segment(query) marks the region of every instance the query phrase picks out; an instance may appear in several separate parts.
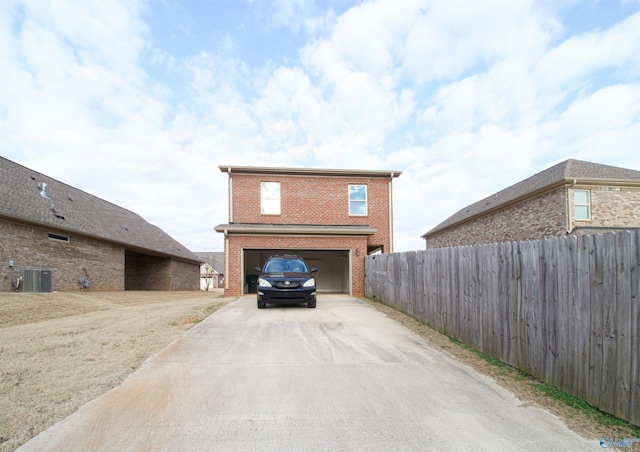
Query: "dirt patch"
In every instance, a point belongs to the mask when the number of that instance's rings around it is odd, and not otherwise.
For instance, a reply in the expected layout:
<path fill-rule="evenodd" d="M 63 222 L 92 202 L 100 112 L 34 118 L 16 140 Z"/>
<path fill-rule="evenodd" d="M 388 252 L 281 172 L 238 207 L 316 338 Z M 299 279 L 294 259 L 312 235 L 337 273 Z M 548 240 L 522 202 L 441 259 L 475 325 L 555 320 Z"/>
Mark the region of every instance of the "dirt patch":
<path fill-rule="evenodd" d="M 543 382 L 520 372 L 514 368 L 500 363 L 500 365 L 493 364 L 482 358 L 477 352 L 451 340 L 447 336 L 436 331 L 416 320 L 386 305 L 363 298 L 363 301 L 417 333 L 435 347 L 445 350 L 457 359 L 481 373 L 490 377 L 500 385 L 515 394 L 524 404 L 540 407 L 559 417 L 573 431 L 586 438 L 598 441 L 603 438 L 616 440 L 640 438 L 637 428 L 627 426 L 607 425 L 600 424 L 589 415 L 545 394 L 539 389 L 535 385 Z M 627 450 L 640 451 L 640 442 L 635 442 L 629 447 L 624 447 L 619 450 Z"/>
<path fill-rule="evenodd" d="M 235 298 L 222 298 L 222 290 L 207 292 L 150 292 L 142 291 L 120 292 L 0 293 L 0 356 L 1 360 L 0 399 L 0 452 L 13 450 L 40 432 L 74 412 L 81 406 L 119 384 L 148 358 L 182 335 L 183 332 Z"/>

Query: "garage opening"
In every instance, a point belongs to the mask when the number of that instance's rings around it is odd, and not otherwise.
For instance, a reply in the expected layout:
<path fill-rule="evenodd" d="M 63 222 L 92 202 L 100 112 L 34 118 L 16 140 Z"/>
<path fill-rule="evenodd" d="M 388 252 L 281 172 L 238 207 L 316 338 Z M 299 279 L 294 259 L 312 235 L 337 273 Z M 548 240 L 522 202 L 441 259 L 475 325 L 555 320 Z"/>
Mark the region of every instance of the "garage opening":
<path fill-rule="evenodd" d="M 317 268 L 318 272 L 314 273 L 318 293 L 340 293 L 351 294 L 350 263 L 350 250 L 328 250 L 272 249 L 243 249 L 243 279 L 244 283 L 243 294 L 255 293 L 257 276 L 259 276 L 254 267 L 262 267 L 269 256 L 276 254 L 296 254 L 301 256 L 307 263 L 310 268 Z"/>

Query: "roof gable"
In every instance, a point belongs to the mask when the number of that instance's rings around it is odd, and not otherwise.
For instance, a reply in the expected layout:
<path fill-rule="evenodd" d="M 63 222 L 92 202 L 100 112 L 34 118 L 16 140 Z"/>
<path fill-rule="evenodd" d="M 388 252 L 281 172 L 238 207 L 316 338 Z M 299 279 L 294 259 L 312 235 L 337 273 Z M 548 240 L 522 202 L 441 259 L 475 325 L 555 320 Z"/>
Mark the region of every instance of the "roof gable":
<path fill-rule="evenodd" d="M 209 265 L 220 274 L 224 274 L 224 252 L 195 252 L 198 258 L 199 258 Z"/>
<path fill-rule="evenodd" d="M 463 222 L 505 205 L 574 180 L 578 182 L 627 182 L 640 183 L 640 171 L 570 159 L 557 164 L 507 188 L 466 207 L 460 210 L 422 236 L 424 238 L 432 234 L 455 224 Z"/>
<path fill-rule="evenodd" d="M 159 228 L 149 223 L 137 214 L 4 158 L 0 156 L 0 217 L 38 225 L 42 227 L 95 238 L 123 245 L 128 248 L 160 255 L 177 257 L 191 261 L 201 262 L 194 254 Z"/>

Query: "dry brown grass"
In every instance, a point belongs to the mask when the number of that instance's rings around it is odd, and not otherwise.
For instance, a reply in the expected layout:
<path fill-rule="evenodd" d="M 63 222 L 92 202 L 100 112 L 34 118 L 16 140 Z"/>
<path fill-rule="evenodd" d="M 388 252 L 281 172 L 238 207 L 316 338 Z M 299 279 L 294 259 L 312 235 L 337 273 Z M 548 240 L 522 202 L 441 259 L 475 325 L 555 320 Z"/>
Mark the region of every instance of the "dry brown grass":
<path fill-rule="evenodd" d="M 21 293 L 0 293 L 0 355 L 1 363 L 0 396 L 0 452 L 13 450 L 35 435 L 77 410 L 80 406 L 116 386 L 148 358 L 179 337 L 182 333 L 231 300 L 221 298 L 221 291 L 205 292 L 68 292 L 35 294 Z"/>

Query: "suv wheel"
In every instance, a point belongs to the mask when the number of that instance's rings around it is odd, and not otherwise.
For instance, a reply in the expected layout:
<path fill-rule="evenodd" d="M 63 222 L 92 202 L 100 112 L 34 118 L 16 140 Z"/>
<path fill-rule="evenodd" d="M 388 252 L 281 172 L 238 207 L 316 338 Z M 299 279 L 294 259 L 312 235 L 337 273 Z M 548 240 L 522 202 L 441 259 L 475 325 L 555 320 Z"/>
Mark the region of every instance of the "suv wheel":
<path fill-rule="evenodd" d="M 316 308 L 316 300 L 312 300 L 314 301 L 309 301 L 308 304 L 308 308 Z"/>
<path fill-rule="evenodd" d="M 257 305 L 258 309 L 262 309 L 266 308 L 266 304 L 265 302 L 261 302 L 259 299 L 257 302 Z"/>

